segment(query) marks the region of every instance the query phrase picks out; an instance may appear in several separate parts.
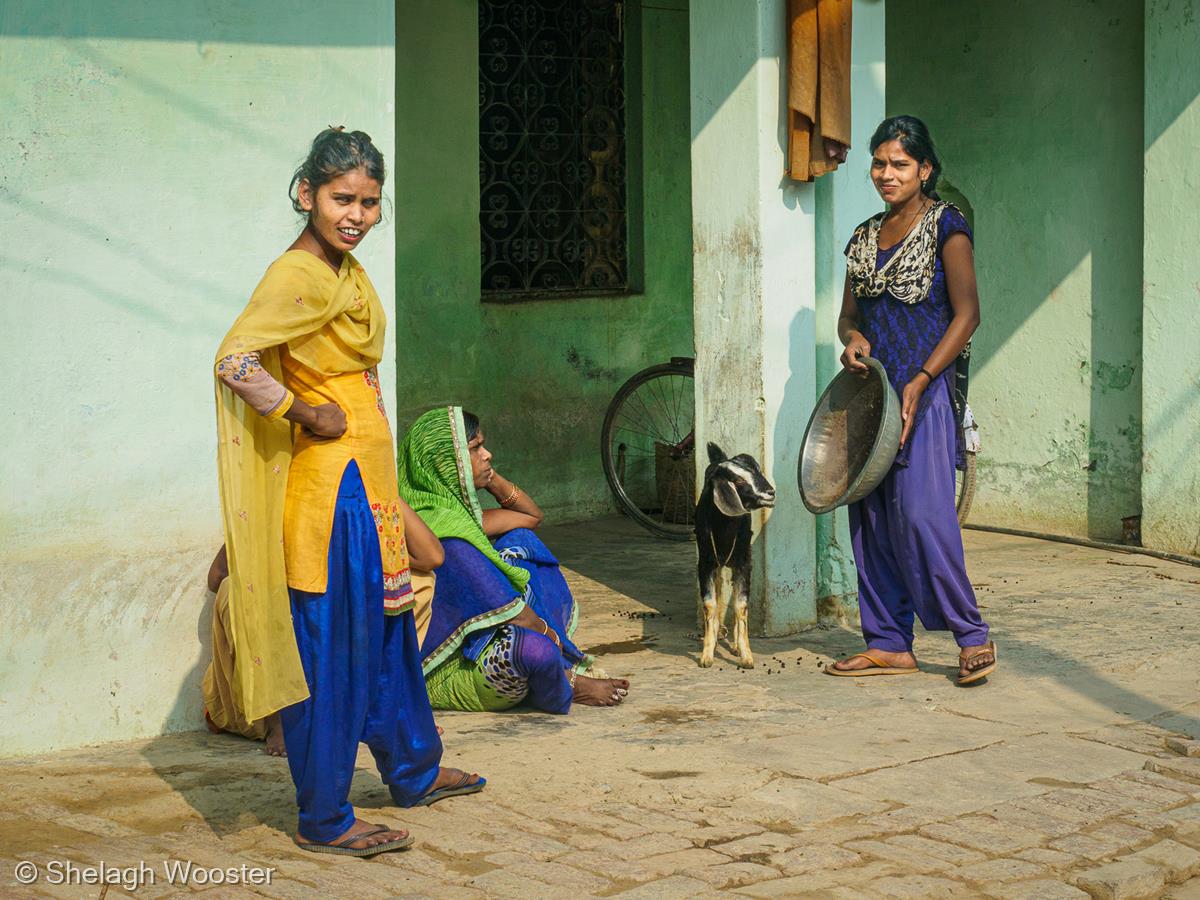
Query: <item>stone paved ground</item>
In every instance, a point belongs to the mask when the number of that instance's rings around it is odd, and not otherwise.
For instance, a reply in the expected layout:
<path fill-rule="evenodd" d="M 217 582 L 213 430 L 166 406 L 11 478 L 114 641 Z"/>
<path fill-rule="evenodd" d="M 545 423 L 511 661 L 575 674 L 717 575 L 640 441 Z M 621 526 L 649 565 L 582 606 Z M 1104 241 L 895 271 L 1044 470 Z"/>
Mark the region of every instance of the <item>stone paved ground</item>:
<path fill-rule="evenodd" d="M 200 891 L 209 897 L 580 897 L 821 896 L 825 897 L 1200 897 L 1200 743 L 1196 642 L 1200 632 L 1200 570 L 1147 558 L 968 532 L 969 565 L 1000 647 L 1001 669 L 989 684 L 964 690 L 953 685 L 954 649 L 946 635 L 919 635 L 916 649 L 925 671 L 917 677 L 833 680 L 820 674 L 826 662 L 859 646 L 852 629 L 821 629 L 784 639 L 754 641 L 759 667 L 741 672 L 725 658 L 709 671 L 697 669 L 690 545 L 654 542 L 614 521 L 549 530 L 585 610 L 579 637 L 611 670 L 636 682 L 627 704 L 618 710 L 577 709 L 568 718 L 529 713 L 443 715 L 448 761 L 489 775 L 486 793 L 419 810 L 392 809 L 365 753 L 352 795 L 369 819 L 411 827 L 416 848 L 367 861 L 311 855 L 290 845 L 293 812 L 287 766 L 240 739 L 197 733 L 5 762 L 0 789 L 0 896 L 98 897 L 103 888 L 47 884 L 48 863 L 130 868 L 144 860 L 156 877 L 136 892 L 142 898 Z M 169 884 L 161 868 L 167 858 L 207 867 L 273 866 L 272 884 L 255 887 Z M 43 878 L 31 888 L 18 887 L 13 874 L 19 860 L 41 865 Z"/>

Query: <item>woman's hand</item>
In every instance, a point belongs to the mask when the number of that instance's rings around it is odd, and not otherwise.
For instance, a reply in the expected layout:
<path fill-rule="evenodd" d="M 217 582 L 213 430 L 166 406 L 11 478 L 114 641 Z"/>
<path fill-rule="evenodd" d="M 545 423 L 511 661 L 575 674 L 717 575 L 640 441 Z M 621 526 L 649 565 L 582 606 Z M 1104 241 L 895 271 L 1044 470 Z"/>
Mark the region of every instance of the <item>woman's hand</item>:
<path fill-rule="evenodd" d="M 495 499 L 501 505 L 501 509 L 487 509 L 482 512 L 484 533 L 490 538 L 495 538 L 511 530 L 521 528 L 535 529 L 542 523 L 544 516 L 543 512 L 527 493 L 518 489 L 511 481 L 494 470 L 485 488 Z"/>
<path fill-rule="evenodd" d="M 919 401 L 929 382 L 926 376 L 920 372 L 905 385 L 902 394 L 902 408 L 901 412 L 903 425 L 900 440 L 900 447 L 904 446 L 911 431 Z"/>
<path fill-rule="evenodd" d="M 870 356 L 871 348 L 869 341 L 859 332 L 855 331 L 851 333 L 849 340 L 840 359 L 842 365 L 848 370 L 863 373 L 868 372 L 868 367 L 860 361 L 859 357 Z"/>
<path fill-rule="evenodd" d="M 309 431 L 318 437 L 329 438 L 339 438 L 346 432 L 347 422 L 344 411 L 335 403 L 331 402 L 312 407 L 314 415 L 312 422 L 306 425 Z"/>
<path fill-rule="evenodd" d="M 283 414 L 283 418 L 300 426 L 316 437 L 333 439 L 341 437 L 346 432 L 347 422 L 345 412 L 334 402 L 312 406 L 296 397 L 288 410 Z"/>

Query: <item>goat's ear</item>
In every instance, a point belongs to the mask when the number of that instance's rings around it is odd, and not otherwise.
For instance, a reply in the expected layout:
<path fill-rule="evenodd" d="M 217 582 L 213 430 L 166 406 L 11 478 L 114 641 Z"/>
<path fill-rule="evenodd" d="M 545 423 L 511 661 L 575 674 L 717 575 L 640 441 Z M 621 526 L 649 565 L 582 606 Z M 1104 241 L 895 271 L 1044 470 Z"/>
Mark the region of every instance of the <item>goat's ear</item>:
<path fill-rule="evenodd" d="M 709 460 L 711 464 L 717 464 L 726 461 L 727 457 L 720 447 L 713 442 L 709 442 L 707 445 Z"/>
<path fill-rule="evenodd" d="M 736 488 L 732 482 L 725 478 L 719 478 L 713 484 L 713 494 L 714 502 L 721 513 L 728 517 L 733 518 L 744 516 L 748 513 L 743 504 Z"/>

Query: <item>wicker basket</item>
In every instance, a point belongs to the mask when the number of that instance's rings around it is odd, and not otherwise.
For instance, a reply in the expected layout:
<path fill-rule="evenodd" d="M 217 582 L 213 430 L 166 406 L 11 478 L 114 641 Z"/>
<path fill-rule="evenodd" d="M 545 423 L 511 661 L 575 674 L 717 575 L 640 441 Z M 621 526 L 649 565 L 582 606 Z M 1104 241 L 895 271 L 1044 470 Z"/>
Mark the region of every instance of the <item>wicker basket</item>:
<path fill-rule="evenodd" d="M 657 500 L 662 513 L 662 520 L 667 523 L 685 525 L 694 524 L 696 468 L 694 450 L 689 450 L 684 456 L 676 458 L 672 454 L 674 447 L 660 442 L 655 442 L 655 469 Z"/>

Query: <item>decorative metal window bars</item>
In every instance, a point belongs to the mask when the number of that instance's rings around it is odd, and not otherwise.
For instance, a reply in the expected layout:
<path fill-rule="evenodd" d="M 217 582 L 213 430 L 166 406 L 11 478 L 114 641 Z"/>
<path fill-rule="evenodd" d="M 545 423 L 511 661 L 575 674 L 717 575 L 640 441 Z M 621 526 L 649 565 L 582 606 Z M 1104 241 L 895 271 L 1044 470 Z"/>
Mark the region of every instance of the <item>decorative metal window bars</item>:
<path fill-rule="evenodd" d="M 480 177 L 481 287 L 484 300 L 623 293 L 627 288 L 624 49 L 622 4 L 611 0 L 479 0 Z"/>

